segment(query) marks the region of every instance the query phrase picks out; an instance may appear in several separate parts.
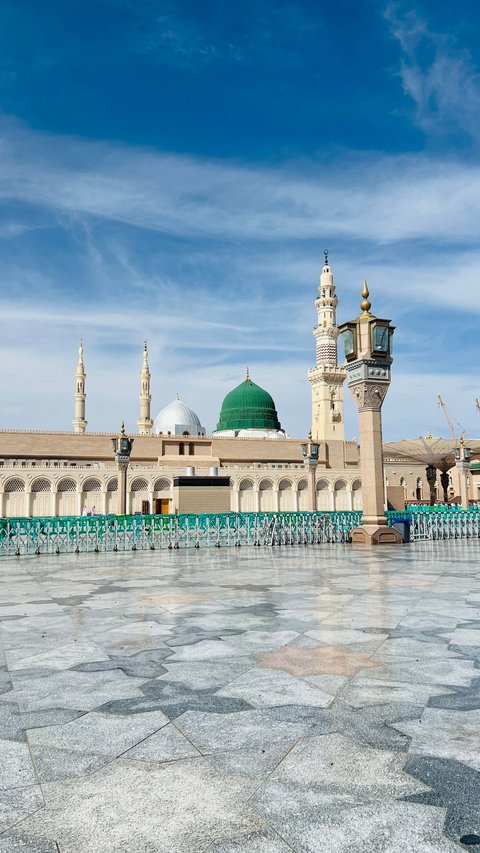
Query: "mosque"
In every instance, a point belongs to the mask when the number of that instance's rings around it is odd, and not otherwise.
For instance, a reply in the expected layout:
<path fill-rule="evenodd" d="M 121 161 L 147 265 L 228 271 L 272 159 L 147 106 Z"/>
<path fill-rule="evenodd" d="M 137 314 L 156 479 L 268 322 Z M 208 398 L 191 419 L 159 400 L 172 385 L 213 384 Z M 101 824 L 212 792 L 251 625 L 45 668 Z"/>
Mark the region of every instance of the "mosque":
<path fill-rule="evenodd" d="M 222 481 L 228 483 L 228 505 L 222 508 L 237 511 L 355 510 L 363 508 L 358 443 L 345 440 L 343 394 L 346 370 L 338 364 L 336 310 L 338 302 L 333 275 L 326 252 L 315 304 L 318 322 L 314 329 L 316 365 L 307 373 L 311 389 L 312 412 L 309 438 L 289 438 L 281 424 L 272 395 L 254 382 L 249 375 L 223 399 L 216 429 L 208 436 L 199 416 L 178 396 L 151 419 L 151 378 L 146 341 L 140 375 L 139 416 L 126 478 L 126 512 L 167 513 L 182 511 L 175 486 L 184 475 L 213 478 L 221 475 Z M 22 517 L 80 515 L 85 507 L 100 514 L 119 511 L 119 470 L 112 451 L 112 433 L 87 432 L 86 407 L 86 376 L 83 347 L 80 343 L 75 379 L 75 413 L 72 432 L 0 429 L 0 517 Z M 394 457 L 384 460 L 387 492 L 401 502 L 427 499 L 424 465 Z M 204 490 L 197 490 L 196 512 L 217 510 Z M 306 457 L 313 443 L 316 449 L 314 463 Z"/>

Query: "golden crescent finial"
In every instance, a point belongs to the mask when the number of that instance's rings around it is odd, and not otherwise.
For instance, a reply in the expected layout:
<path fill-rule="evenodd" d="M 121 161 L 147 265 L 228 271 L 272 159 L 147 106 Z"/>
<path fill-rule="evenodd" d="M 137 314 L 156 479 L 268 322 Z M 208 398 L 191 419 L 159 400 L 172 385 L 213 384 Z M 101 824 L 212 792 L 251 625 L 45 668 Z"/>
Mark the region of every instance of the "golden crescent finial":
<path fill-rule="evenodd" d="M 250 381 L 250 376 L 249 367 L 247 367 L 246 372 L 246 381 Z"/>
<path fill-rule="evenodd" d="M 364 315 L 369 317 L 370 313 L 371 303 L 368 298 L 369 296 L 369 290 L 367 284 L 366 277 L 364 280 L 362 291 L 362 301 L 360 306 Z"/>

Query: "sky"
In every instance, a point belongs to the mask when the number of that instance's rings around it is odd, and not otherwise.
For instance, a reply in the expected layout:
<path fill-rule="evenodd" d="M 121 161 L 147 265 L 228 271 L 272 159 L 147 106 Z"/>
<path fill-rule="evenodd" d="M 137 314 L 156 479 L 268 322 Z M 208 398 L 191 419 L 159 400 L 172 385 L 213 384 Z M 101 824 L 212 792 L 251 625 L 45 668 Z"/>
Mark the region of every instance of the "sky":
<path fill-rule="evenodd" d="M 248 365 L 253 380 L 273 394 L 283 428 L 292 436 L 307 435 L 312 411 L 306 370 L 314 365 L 315 300 L 326 247 L 337 287 L 339 324 L 358 316 L 363 277 L 367 277 L 374 315 L 390 318 L 396 327 L 391 387 L 383 408 L 384 440 L 450 433 L 436 396 L 443 396 L 456 429 L 480 437 L 479 335 L 480 293 L 480 17 L 476 0 L 404 2 L 333 0 L 201 0 L 4 0 L 0 8 L 0 427 L 71 430 L 78 340 L 84 338 L 89 431 L 116 431 L 123 419 L 129 431 L 136 431 L 143 340 L 148 339 L 154 415 L 178 394 L 197 412 L 208 432 L 215 428 L 224 395 L 244 379 Z M 345 387 L 346 437 L 358 435 L 356 410 Z"/>

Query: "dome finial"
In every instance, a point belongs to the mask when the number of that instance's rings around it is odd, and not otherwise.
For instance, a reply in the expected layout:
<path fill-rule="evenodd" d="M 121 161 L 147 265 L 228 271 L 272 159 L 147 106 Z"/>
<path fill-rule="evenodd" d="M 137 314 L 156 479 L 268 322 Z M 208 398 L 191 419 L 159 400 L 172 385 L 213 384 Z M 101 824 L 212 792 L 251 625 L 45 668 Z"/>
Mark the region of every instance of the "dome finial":
<path fill-rule="evenodd" d="M 247 366 L 246 371 L 246 381 L 251 381 L 250 378 L 249 366 L 248 368 Z"/>
<path fill-rule="evenodd" d="M 179 400 L 180 400 L 179 394 L 177 391 L 176 395 L 176 399 Z"/>
<path fill-rule="evenodd" d="M 328 249 L 324 249 L 324 266 L 328 266 L 328 253 L 329 255 Z"/>
<path fill-rule="evenodd" d="M 369 290 L 367 284 L 366 277 L 364 280 L 362 291 L 362 301 L 360 306 L 362 310 L 364 316 L 370 316 L 371 303 L 368 298 L 369 296 Z"/>

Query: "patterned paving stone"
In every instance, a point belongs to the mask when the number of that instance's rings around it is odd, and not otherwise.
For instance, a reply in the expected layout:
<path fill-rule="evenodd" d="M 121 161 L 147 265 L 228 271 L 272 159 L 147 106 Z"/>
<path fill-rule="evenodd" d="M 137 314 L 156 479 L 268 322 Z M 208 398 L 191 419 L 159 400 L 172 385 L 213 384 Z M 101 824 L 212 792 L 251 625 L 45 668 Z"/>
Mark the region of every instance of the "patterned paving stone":
<path fill-rule="evenodd" d="M 412 756 L 406 760 L 405 771 L 429 786 L 429 791 L 406 797 L 409 801 L 443 807 L 447 809 L 445 824 L 445 833 L 454 841 L 458 841 L 463 835 L 480 834 L 480 773 L 454 760 Z"/>
<path fill-rule="evenodd" d="M 480 834 L 478 750 L 480 723 L 480 541 L 416 544 L 403 549 L 296 548 L 132 553 L 2 561 L 0 583 L 0 697 L 0 853 L 154 853 L 414 853 L 455 853 L 463 835 Z"/>

